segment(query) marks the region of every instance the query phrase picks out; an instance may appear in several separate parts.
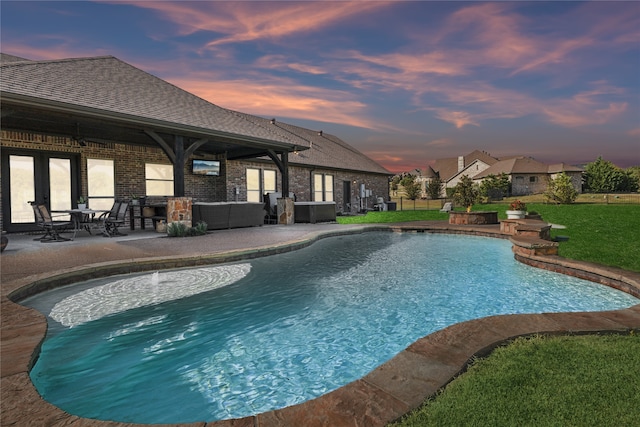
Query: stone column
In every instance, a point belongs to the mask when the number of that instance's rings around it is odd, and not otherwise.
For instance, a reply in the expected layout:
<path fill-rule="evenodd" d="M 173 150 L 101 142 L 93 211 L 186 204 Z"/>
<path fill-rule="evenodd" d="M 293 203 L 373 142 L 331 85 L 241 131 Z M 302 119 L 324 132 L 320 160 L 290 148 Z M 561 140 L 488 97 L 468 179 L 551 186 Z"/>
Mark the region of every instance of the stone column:
<path fill-rule="evenodd" d="M 182 222 L 188 227 L 192 227 L 192 197 L 169 197 L 167 200 L 167 224 L 174 222 Z"/>
<path fill-rule="evenodd" d="M 277 208 L 278 224 L 290 225 L 294 224 L 294 202 L 292 198 L 277 198 Z"/>

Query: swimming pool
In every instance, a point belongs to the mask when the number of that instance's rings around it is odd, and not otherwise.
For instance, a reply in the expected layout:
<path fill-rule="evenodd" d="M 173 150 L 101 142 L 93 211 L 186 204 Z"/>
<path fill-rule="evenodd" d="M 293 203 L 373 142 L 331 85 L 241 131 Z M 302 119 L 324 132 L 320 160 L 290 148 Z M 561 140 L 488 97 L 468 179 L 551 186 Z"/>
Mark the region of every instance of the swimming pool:
<path fill-rule="evenodd" d="M 172 423 L 240 417 L 309 400 L 361 377 L 420 337 L 457 322 L 494 314 L 617 309 L 637 304 L 638 299 L 606 287 L 523 265 L 514 261 L 509 241 L 465 236 L 419 234 L 367 233 L 326 239 L 300 251 L 234 264 L 235 268 L 246 272 L 242 278 L 205 293 L 134 308 L 68 328 L 49 318 L 50 329 L 40 357 L 30 375 L 43 397 L 70 413 L 86 417 L 145 423 Z M 116 279 L 109 279 L 46 293 L 27 302 L 47 314 L 63 300 Z M 141 280 L 154 283 L 147 273 Z"/>

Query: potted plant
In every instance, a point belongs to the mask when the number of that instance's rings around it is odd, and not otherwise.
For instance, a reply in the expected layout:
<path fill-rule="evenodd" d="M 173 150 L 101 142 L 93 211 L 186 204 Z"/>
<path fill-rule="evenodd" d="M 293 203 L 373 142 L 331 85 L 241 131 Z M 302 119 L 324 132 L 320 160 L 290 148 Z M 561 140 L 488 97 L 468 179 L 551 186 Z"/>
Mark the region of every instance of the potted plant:
<path fill-rule="evenodd" d="M 131 195 L 131 204 L 135 206 L 139 205 L 139 197 L 136 195 Z"/>
<path fill-rule="evenodd" d="M 86 197 L 82 196 L 80 196 L 77 201 L 77 203 L 78 209 L 83 210 L 87 208 L 87 201 Z"/>
<path fill-rule="evenodd" d="M 507 217 L 509 219 L 521 219 L 525 218 L 526 214 L 526 204 L 519 200 L 514 200 L 509 206 L 509 210 L 506 211 Z"/>

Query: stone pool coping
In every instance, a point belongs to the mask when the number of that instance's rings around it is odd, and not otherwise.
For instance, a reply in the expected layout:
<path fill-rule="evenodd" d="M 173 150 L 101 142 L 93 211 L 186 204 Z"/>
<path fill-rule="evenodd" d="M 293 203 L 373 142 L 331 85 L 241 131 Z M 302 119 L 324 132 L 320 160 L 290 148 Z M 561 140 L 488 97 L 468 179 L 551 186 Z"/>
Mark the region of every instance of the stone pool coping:
<path fill-rule="evenodd" d="M 492 316 L 455 324 L 420 339 L 391 359 L 362 378 L 315 399 L 296 405 L 240 419 L 180 424 L 175 426 L 362 426 L 382 426 L 415 408 L 465 370 L 472 357 L 486 355 L 494 348 L 516 337 L 537 334 L 623 333 L 640 329 L 640 303 L 628 309 L 602 312 L 560 313 Z M 315 228 L 310 233 L 274 244 L 212 253 L 153 256 L 115 260 L 43 272 L 3 283 L 0 309 L 2 314 L 1 361 L 1 426 L 22 424 L 60 426 L 139 426 L 144 425 L 87 419 L 68 414 L 43 400 L 30 381 L 29 372 L 46 332 L 46 320 L 41 313 L 12 302 L 45 289 L 100 276 L 150 270 L 235 261 L 299 249 L 325 237 L 369 231 L 392 231 L 467 234 L 491 237 L 508 238 L 497 226 L 455 226 L 436 221 L 399 224 L 328 228 Z M 518 261 L 587 279 L 640 295 L 640 273 L 569 260 L 558 256 L 539 256 L 516 254 Z"/>

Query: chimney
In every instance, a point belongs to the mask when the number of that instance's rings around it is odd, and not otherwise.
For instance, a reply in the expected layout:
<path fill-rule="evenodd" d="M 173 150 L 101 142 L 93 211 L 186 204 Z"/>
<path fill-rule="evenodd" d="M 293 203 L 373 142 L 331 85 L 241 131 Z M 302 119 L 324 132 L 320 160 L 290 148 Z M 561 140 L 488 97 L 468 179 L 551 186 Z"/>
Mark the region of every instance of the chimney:
<path fill-rule="evenodd" d="M 462 171 L 465 167 L 464 156 L 458 156 L 458 172 Z"/>

